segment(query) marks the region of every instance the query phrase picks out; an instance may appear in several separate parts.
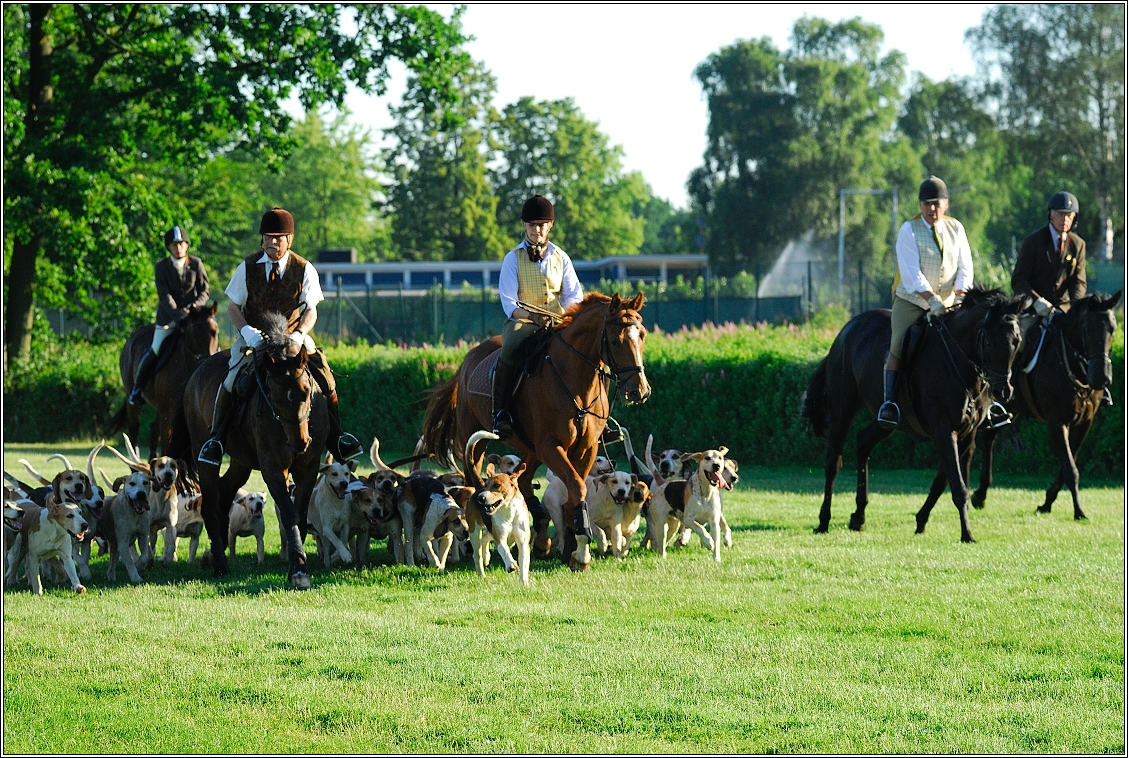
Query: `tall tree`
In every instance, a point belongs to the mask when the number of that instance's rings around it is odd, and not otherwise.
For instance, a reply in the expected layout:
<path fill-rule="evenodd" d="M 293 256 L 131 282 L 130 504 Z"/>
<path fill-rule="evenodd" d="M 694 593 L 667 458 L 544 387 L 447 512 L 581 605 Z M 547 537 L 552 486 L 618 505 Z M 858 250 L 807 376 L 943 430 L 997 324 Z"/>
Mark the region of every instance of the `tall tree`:
<path fill-rule="evenodd" d="M 421 81 L 414 77 L 409 83 L 401 106 L 391 109 L 397 123 L 386 132 L 394 142 L 384 153 L 384 161 L 393 178 L 388 189 L 387 209 L 392 219 L 392 238 L 402 258 L 416 260 L 478 260 L 498 258 L 507 249 L 498 229 L 495 216 L 497 201 L 489 185 L 487 165 L 495 152 L 490 133 L 498 116 L 491 103 L 496 87 L 495 79 L 480 62 L 467 62 L 453 76 L 454 103 L 445 113 L 433 110 Z"/>
<path fill-rule="evenodd" d="M 687 185 L 695 206 L 707 217 L 706 248 L 718 269 L 731 271 L 758 262 L 770 262 L 786 242 L 813 227 L 820 236 L 837 232 L 839 190 L 843 188 L 914 190 L 920 179 L 920 165 L 905 139 L 893 131 L 894 122 L 902 100 L 900 92 L 904 80 L 905 58 L 898 50 L 879 56 L 883 35 L 880 28 L 856 18 L 833 24 L 823 19 L 804 17 L 793 26 L 791 50 L 779 51 L 769 39 L 739 41 L 709 56 L 694 72 L 707 96 L 709 112 L 708 142 L 703 165 L 692 173 Z M 857 198 L 850 200 L 847 235 L 849 249 L 863 260 L 879 259 L 891 249 L 887 202 Z"/>
<path fill-rule="evenodd" d="M 286 150 L 288 117 L 281 105 L 295 86 L 307 109 L 321 102 L 341 103 L 349 82 L 372 94 L 384 92 L 389 58 L 402 59 L 415 74 L 421 89 L 442 99 L 450 96 L 450 70 L 464 57 L 458 14 L 449 22 L 428 9 L 385 5 L 67 5 L 33 4 L 4 6 L 5 174 L 6 250 L 11 249 L 6 283 L 5 360 L 28 356 L 37 282 L 104 331 L 137 316 L 138 293 L 147 292 L 153 241 L 178 213 L 153 189 L 154 177 L 171 168 L 199 167 L 217 152 L 241 143 L 252 147 L 266 161 Z"/>
<path fill-rule="evenodd" d="M 536 192 L 547 196 L 554 203 L 556 220 L 552 237 L 575 259 L 596 259 L 611 255 L 635 255 L 643 241 L 644 220 L 634 212 L 635 204 L 650 200 L 650 192 L 640 174 L 623 172 L 621 146 L 611 146 L 607 135 L 600 131 L 597 122 L 587 120 L 571 98 L 539 102 L 527 96 L 506 107 L 497 130 L 501 162 L 492 179 L 499 199 L 497 217 L 501 229 L 519 239 L 523 232 L 519 221 L 522 204 Z"/>
<path fill-rule="evenodd" d="M 1099 217 L 1097 251 L 1110 258 L 1115 232 L 1123 233 L 1125 109 L 1124 4 L 1057 5 L 999 5 L 986 11 L 981 25 L 966 32 L 978 64 L 978 76 L 992 105 L 997 109 L 1001 126 L 1020 141 L 1045 195 L 1063 187 L 1083 187 L 1076 193 L 1083 203 L 1096 201 Z"/>

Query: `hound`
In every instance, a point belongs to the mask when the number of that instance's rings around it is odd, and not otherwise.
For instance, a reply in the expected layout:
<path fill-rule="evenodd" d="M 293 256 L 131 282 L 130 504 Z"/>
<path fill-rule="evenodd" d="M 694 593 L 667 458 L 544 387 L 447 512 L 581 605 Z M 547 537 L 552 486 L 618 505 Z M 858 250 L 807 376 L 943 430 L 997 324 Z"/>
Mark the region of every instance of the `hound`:
<path fill-rule="evenodd" d="M 499 555 L 508 572 L 519 572 L 520 583 L 528 587 L 531 544 L 531 516 L 518 486 L 518 480 L 526 466 L 522 462 L 515 471 L 507 474 L 496 474 L 481 482 L 472 463 L 474 444 L 483 439 L 498 439 L 497 435 L 484 431 L 478 431 L 467 441 L 466 452 L 467 469 L 477 487 L 471 500 L 474 506 L 466 510 L 466 518 L 478 574 L 483 577 L 488 564 L 490 543 L 496 542 Z M 518 559 L 514 560 L 510 551 L 510 545 L 517 545 Z"/>
<path fill-rule="evenodd" d="M 614 472 L 597 476 L 588 491 L 589 512 L 592 523 L 596 528 L 595 533 L 599 551 L 605 555 L 609 548 L 614 556 L 621 559 L 626 557 L 633 536 L 640 526 L 642 509 L 651 499 L 650 488 L 635 475 L 624 472 Z"/>
<path fill-rule="evenodd" d="M 307 522 L 310 530 L 314 532 L 318 552 L 327 568 L 331 567 L 334 559 L 339 559 L 344 565 L 353 563 L 353 556 L 348 548 L 351 505 L 345 499 L 353 477 L 348 465 L 334 462 L 330 454 L 326 462 L 319 467 L 320 476 L 311 494 Z"/>
<path fill-rule="evenodd" d="M 149 499 L 154 483 L 147 466 L 132 463 L 133 473 L 118 478 L 111 483 L 110 487 L 115 494 L 106 499 L 106 514 L 98 520 L 95 535 L 105 540 L 108 546 L 110 558 L 107 570 L 107 580 L 116 582 L 116 567 L 118 560 L 122 562 L 132 583 L 139 584 L 142 580 L 137 567 L 138 563 L 144 564 L 148 556 L 151 520 Z M 135 562 L 133 547 L 134 542 L 142 547 L 142 555 Z M 102 472 L 104 478 L 109 478 Z"/>
<path fill-rule="evenodd" d="M 236 554 L 236 538 L 254 536 L 257 543 L 257 561 L 260 566 L 265 560 L 264 541 L 265 526 L 263 515 L 266 493 L 260 492 L 249 492 L 240 488 L 233 501 L 229 513 L 228 547 L 232 561 Z"/>
<path fill-rule="evenodd" d="M 175 557 L 175 553 L 179 512 L 179 494 L 178 481 L 182 479 L 181 470 L 186 469 L 187 463 L 166 456 L 154 457 L 146 463 L 140 459 L 139 451 L 132 443 L 128 435 L 123 435 L 128 458 L 111 446 L 107 448 L 130 467 L 147 466 L 154 483 L 149 502 L 150 508 L 150 531 L 144 568 L 148 569 L 153 566 L 158 534 L 164 533 L 164 552 L 161 562 L 164 567 L 170 566 Z"/>
<path fill-rule="evenodd" d="M 14 540 L 7 558 L 7 573 L 5 579 L 7 586 L 14 586 L 18 567 L 26 559 L 28 581 L 33 594 L 42 595 L 41 563 L 46 560 L 59 559 L 73 591 L 79 594 L 85 593 L 86 589 L 79 581 L 73 556 L 73 541 L 82 539 L 89 525 L 79 512 L 79 507 L 73 503 L 57 501 L 52 493 L 47 497 L 44 508 L 32 505 L 24 511 L 18 535 Z"/>
<path fill-rule="evenodd" d="M 723 447 L 696 453 L 682 454 L 682 462 L 695 461 L 699 464 L 696 474 L 689 480 L 664 482 L 656 468 L 650 469 L 656 484 L 647 512 L 647 541 L 663 558 L 671 538 L 680 533 L 682 527 L 687 527 L 698 533 L 703 546 L 712 550 L 714 559 L 719 562 L 722 539 L 721 515 L 722 511 L 721 491 L 723 487 L 724 456 L 729 450 Z M 712 537 L 702 525 L 707 524 L 711 527 Z M 653 460 L 648 452 L 647 461 Z"/>

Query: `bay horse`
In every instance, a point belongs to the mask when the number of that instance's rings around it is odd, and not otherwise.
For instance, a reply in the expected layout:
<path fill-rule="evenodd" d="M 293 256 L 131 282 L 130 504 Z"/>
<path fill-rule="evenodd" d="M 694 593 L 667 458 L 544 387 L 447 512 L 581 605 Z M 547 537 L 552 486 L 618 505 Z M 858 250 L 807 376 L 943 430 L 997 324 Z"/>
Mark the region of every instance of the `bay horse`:
<path fill-rule="evenodd" d="M 533 515 L 538 556 L 551 554 L 547 514 L 532 491 L 533 476 L 542 462 L 567 484 L 568 499 L 564 506 L 565 535 L 563 557 L 576 572 L 590 567 L 589 544 L 585 481 L 597 456 L 597 445 L 610 413 L 609 384 L 615 379 L 619 398 L 628 403 L 645 403 L 651 393 L 642 364 L 646 333 L 640 313 L 645 298 L 641 292 L 631 300 L 590 292 L 583 301 L 569 308 L 551 334 L 538 371 L 522 380 L 509 404 L 516 435 L 504 442 L 523 454 L 525 468 L 518 485 Z M 471 394 L 469 382 L 481 363 L 495 360 L 501 337 L 494 337 L 477 345 L 467 354 L 456 376 L 432 390 L 423 426 L 423 450 L 450 466 L 465 457 L 466 443 L 475 431 L 492 429 L 492 401 L 488 394 Z M 480 460 L 461 462 L 461 470 L 480 469 Z"/>
<path fill-rule="evenodd" d="M 150 430 L 149 443 L 151 457 L 167 449 L 173 424 L 189 377 L 198 363 L 218 350 L 218 323 L 214 317 L 218 305 L 213 301 L 210 306 L 192 306 L 180 327 L 180 334 L 167 340 L 163 347 L 171 354 L 160 356 L 157 370 L 143 392 L 146 402 L 156 408 L 157 416 Z M 126 396 L 132 391 L 136 368 L 146 350 L 151 346 L 156 325 L 150 324 L 137 329 L 127 340 L 120 353 L 119 366 Z M 112 434 L 124 427 L 131 440 L 138 440 L 139 425 L 143 406 L 134 406 L 126 402 L 110 421 L 110 430 Z"/>
<path fill-rule="evenodd" d="M 1106 297 L 1095 294 L 1074 301 L 1068 312 L 1057 313 L 1049 324 L 1034 368 L 1028 373 L 1019 370 L 1016 381 L 1017 391 L 1010 409 L 1018 415 L 1044 422 L 1048 430 L 1052 450 L 1059 462 L 1059 473 L 1047 491 L 1044 503 L 1035 510 L 1039 513 L 1050 513 L 1052 505 L 1064 484 L 1068 486 L 1072 497 L 1075 520 L 1085 519 L 1079 500 L 1079 477 L 1075 456 L 1091 428 L 1107 387 L 1112 380 L 1112 368 L 1109 353 L 1116 324 L 1114 313 L 1122 292 Z M 986 428 L 982 440 L 984 453 L 980 473 L 980 485 L 971 498 L 974 507 L 983 509 L 992 480 L 993 455 L 998 429 Z M 1028 333 L 1028 339 L 1038 333 L 1032 328 Z"/>
<path fill-rule="evenodd" d="M 253 393 L 233 408 L 223 443 L 231 463 L 221 478 L 218 467 L 194 464 L 201 447 L 208 438 L 217 392 L 228 371 L 229 349 L 203 360 L 188 380 L 171 447 L 176 456 L 188 459 L 197 471 L 202 494 L 201 511 L 209 537 L 216 576 L 227 575 L 230 570 L 226 555 L 230 507 L 238 488 L 245 484 L 252 470 L 258 470 L 279 510 L 281 532 L 285 535 L 282 554 L 288 554 L 288 579 L 297 590 L 312 586 L 303 545 L 310 497 L 317 478 L 320 459 L 329 429 L 327 405 L 307 369 L 305 351 L 291 357 L 287 349 L 291 342 L 286 330 L 286 319 L 277 313 L 267 313 L 262 345 L 253 350 Z M 291 476 L 296 486 L 292 499 L 286 478 Z"/>
<path fill-rule="evenodd" d="M 906 353 L 908 359 L 901 375 L 898 401 L 903 413 L 899 428 L 920 438 L 933 438 L 941 461 L 924 505 L 917 515 L 916 533 L 923 533 L 932 508 L 948 484 L 960 518 L 962 542 L 973 542 L 967 515 L 969 469 L 977 427 L 986 419 L 993 391 L 1003 402 L 1011 397 L 1010 371 L 1019 343 L 1018 313 L 1030 303 L 1026 298 L 1008 298 L 999 290 L 970 289 L 962 305 L 937 318 L 924 319 L 917 347 Z M 863 404 L 875 415 L 883 400 L 883 360 L 891 338 L 890 310 L 876 309 L 857 315 L 840 331 L 824 360 L 818 366 L 803 397 L 801 415 L 809 420 L 813 433 L 827 440 L 824 495 L 816 533 L 828 532 L 835 479 L 842 466 L 841 454 L 851 422 Z M 858 433 L 856 509 L 848 522 L 851 530 L 862 531 L 868 499 L 868 461 L 874 447 L 894 431 L 877 424 L 876 418 Z"/>

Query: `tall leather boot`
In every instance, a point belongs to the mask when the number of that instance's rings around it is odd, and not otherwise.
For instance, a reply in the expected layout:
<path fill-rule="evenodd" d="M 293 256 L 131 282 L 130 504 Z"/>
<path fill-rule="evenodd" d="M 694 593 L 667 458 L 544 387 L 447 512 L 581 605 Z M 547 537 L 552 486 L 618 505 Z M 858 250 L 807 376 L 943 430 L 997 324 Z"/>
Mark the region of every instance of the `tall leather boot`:
<path fill-rule="evenodd" d="M 150 379 L 157 361 L 157 354 L 149 347 L 142 356 L 139 362 L 136 375 L 133 386 L 127 400 L 130 405 L 144 405 L 143 390 Z"/>
<path fill-rule="evenodd" d="M 886 428 L 893 428 L 899 425 L 900 419 L 900 409 L 895 401 L 898 370 L 884 369 L 884 401 L 878 411 L 877 420 L 880 425 Z"/>
<path fill-rule="evenodd" d="M 503 362 L 499 359 L 495 367 L 492 387 L 493 433 L 503 440 L 514 435 L 513 420 L 508 409 L 509 400 L 512 393 L 516 370 L 514 365 Z"/>
<path fill-rule="evenodd" d="M 231 393 L 221 385 L 217 395 L 209 437 L 201 447 L 197 460 L 202 463 L 218 466 L 221 464 L 224 453 L 221 438 L 226 429 L 232 398 Z"/>
<path fill-rule="evenodd" d="M 338 398 L 331 370 L 321 351 L 317 350 L 310 358 L 307 364 L 325 399 L 326 397 L 329 425 L 329 432 L 326 442 L 326 447 L 337 462 L 349 462 L 359 457 L 362 451 L 362 447 L 358 439 L 350 433 L 344 432 L 341 424 Z"/>

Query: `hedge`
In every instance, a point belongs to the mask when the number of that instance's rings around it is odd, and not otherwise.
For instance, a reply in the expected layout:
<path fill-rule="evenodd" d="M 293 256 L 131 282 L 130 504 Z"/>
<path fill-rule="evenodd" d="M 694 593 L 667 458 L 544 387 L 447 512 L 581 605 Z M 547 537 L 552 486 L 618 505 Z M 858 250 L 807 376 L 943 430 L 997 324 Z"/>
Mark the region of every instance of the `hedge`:
<path fill-rule="evenodd" d="M 692 450 L 728 445 L 734 458 L 747 465 L 799 464 L 822 468 L 824 443 L 814 437 L 798 414 L 799 400 L 816 363 L 825 355 L 839 327 L 815 324 L 806 326 L 712 326 L 647 337 L 646 372 L 655 393 L 644 406 L 616 405 L 612 415 L 630 429 L 640 453 L 648 433 L 654 433 L 656 446 Z M 327 348 L 327 356 L 337 375 L 344 424 L 366 443 L 379 436 L 383 450 L 395 454 L 410 452 L 419 436 L 428 388 L 454 375 L 469 344 L 448 347 L 343 346 Z M 97 437 L 124 400 L 117 367 L 118 347 L 88 346 L 5 374 L 5 440 L 12 442 L 46 442 Z M 1124 474 L 1124 401 L 1121 393 L 1114 407 L 1102 409 L 1078 459 L 1084 475 L 1121 479 Z M 1024 419 L 1009 427 L 998 440 L 997 472 L 1052 474 L 1057 471 L 1043 424 Z M 935 468 L 935 446 L 900 435 L 878 446 L 871 461 L 875 468 Z M 1124 334 L 1119 329 L 1113 346 L 1114 388 L 1123 388 Z M 844 452 L 846 477 L 854 462 L 852 437 Z M 860 414 L 854 430 L 866 422 L 866 414 Z"/>

